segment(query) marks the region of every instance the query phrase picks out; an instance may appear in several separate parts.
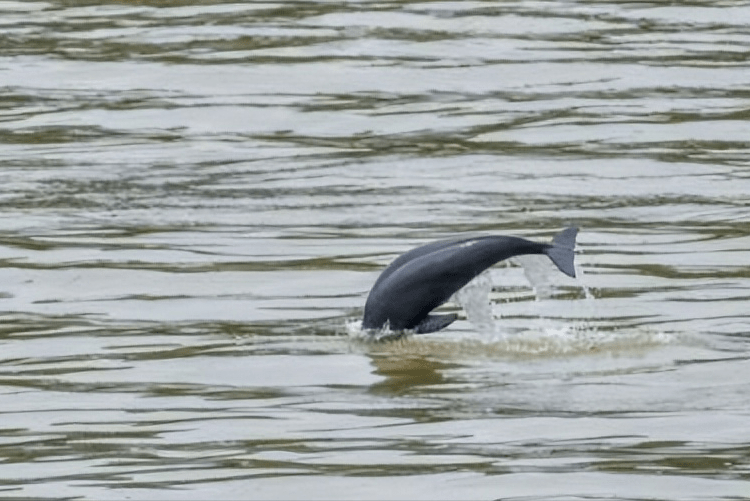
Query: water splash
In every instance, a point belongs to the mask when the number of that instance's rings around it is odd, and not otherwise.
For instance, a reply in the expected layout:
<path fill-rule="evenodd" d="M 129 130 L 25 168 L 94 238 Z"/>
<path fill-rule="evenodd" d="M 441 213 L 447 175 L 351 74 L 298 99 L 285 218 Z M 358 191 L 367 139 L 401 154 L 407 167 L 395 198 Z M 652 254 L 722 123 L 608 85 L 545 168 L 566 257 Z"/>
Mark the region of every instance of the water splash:
<path fill-rule="evenodd" d="M 390 326 L 387 322 L 381 329 L 366 329 L 362 327 L 362 319 L 358 320 L 352 320 L 345 323 L 345 331 L 349 338 L 359 341 L 370 342 L 392 341 L 403 338 L 413 333 L 411 330 L 397 331 L 391 330 Z"/>
<path fill-rule="evenodd" d="M 511 336 L 499 336 L 491 338 L 468 335 L 457 337 L 434 336 L 413 336 L 401 338 L 396 342 L 382 345 L 382 349 L 394 354 L 404 354 L 426 356 L 435 356 L 459 360 L 483 358 L 517 360 L 563 358 L 582 356 L 603 355 L 615 356 L 624 355 L 640 355 L 653 349 L 672 344 L 680 340 L 680 335 L 671 333 L 635 329 L 627 331 L 600 331 L 594 328 L 576 325 L 520 332 Z"/>
<path fill-rule="evenodd" d="M 450 300 L 460 305 L 464 310 L 470 323 L 474 326 L 475 330 L 490 340 L 495 340 L 506 336 L 501 336 L 495 321 L 496 317 L 489 299 L 489 294 L 492 290 L 493 284 L 490 270 L 486 270 L 453 295 Z M 558 291 L 560 286 L 574 281 L 560 273 L 548 257 L 540 255 L 523 255 L 514 257 L 510 262 L 521 266 L 527 279 L 535 294 L 537 301 L 552 298 Z M 595 299 L 583 281 L 583 271 L 576 263 L 576 273 L 577 279 L 574 283 L 581 287 L 587 302 Z M 546 326 L 541 329 L 547 331 Z M 545 320 L 540 316 L 539 320 Z"/>
<path fill-rule="evenodd" d="M 449 301 L 459 304 L 465 311 L 468 319 L 479 333 L 496 335 L 497 330 L 489 297 L 493 284 L 489 270 L 485 270 L 457 292 L 452 295 Z"/>
<path fill-rule="evenodd" d="M 552 277 L 556 272 L 552 263 L 546 256 L 540 255 L 523 255 L 519 256 L 515 256 L 511 261 L 521 266 L 527 279 L 535 293 L 537 300 L 550 298 L 554 295 L 556 288 L 552 281 Z"/>
<path fill-rule="evenodd" d="M 593 300 L 594 296 L 590 289 L 587 285 L 586 282 L 583 268 L 580 267 L 578 258 L 574 263 L 575 270 L 577 279 L 583 291 L 584 295 L 587 300 Z M 582 251 L 579 252 L 582 253 Z"/>
<path fill-rule="evenodd" d="M 469 321 L 479 333 L 495 337 L 498 333 L 492 306 L 489 300 L 489 295 L 492 290 L 493 284 L 490 270 L 485 270 L 451 297 L 450 301 L 457 303 L 463 308 Z M 520 265 L 538 300 L 551 298 L 556 293 L 556 286 L 550 278 L 559 274 L 547 256 L 527 255 L 513 257 L 511 262 Z M 576 274 L 580 276 L 578 269 Z"/>

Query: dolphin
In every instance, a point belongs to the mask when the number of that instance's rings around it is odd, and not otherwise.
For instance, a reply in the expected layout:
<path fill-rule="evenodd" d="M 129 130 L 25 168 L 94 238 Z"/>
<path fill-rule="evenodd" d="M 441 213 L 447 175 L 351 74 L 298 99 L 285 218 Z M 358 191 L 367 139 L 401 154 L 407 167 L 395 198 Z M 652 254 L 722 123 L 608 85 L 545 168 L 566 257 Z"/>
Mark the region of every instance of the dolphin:
<path fill-rule="evenodd" d="M 436 241 L 413 249 L 395 259 L 381 274 L 373 286 L 367 298 L 362 325 L 363 329 L 379 329 L 388 328 L 394 331 L 411 330 L 418 334 L 436 332 L 448 326 L 457 319 L 457 314 L 431 315 L 430 312 L 447 301 L 456 292 L 485 270 L 499 262 L 514 256 L 528 254 L 546 254 L 560 271 L 571 277 L 575 277 L 574 252 L 578 227 L 569 227 L 554 237 L 551 243 L 540 243 L 513 236 L 482 236 Z"/>

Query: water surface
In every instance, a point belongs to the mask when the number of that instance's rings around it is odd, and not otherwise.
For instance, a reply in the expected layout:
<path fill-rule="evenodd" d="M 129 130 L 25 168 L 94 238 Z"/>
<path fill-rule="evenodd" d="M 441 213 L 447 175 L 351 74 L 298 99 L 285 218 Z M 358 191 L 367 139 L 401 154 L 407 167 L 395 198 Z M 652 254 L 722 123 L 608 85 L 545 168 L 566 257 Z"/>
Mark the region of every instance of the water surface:
<path fill-rule="evenodd" d="M 750 367 L 747 306 L 750 295 L 750 4 L 744 1 L 674 3 L 554 1 L 170 2 L 109 3 L 61 1 L 0 1 L 0 460 L 0 496 L 42 499 L 732 499 L 750 498 Z M 493 334 L 463 318 L 441 333 L 389 343 L 368 344 L 351 335 L 377 273 L 400 253 L 427 241 L 472 232 L 490 232 L 546 240 L 571 223 L 579 226 L 579 282 L 550 273 L 548 288 L 534 292 L 516 263 L 491 269 Z"/>

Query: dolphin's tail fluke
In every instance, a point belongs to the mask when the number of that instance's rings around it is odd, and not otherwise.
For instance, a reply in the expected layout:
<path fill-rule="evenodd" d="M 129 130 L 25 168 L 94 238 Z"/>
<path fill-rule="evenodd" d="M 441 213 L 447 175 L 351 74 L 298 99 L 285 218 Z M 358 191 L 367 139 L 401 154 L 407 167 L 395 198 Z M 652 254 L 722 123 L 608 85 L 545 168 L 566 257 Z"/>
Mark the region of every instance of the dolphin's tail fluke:
<path fill-rule="evenodd" d="M 575 240 L 578 232 L 578 227 L 571 227 L 564 230 L 554 237 L 551 246 L 547 248 L 545 252 L 560 271 L 571 277 L 575 277 L 574 254 L 576 242 Z"/>

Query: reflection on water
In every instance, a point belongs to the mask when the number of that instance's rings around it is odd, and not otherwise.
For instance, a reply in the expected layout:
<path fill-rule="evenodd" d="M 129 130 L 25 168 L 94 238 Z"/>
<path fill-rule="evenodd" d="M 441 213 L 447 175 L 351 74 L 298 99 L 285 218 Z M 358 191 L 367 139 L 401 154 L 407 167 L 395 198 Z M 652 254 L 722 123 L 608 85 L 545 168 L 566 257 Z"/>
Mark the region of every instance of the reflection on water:
<path fill-rule="evenodd" d="M 411 388 L 427 386 L 436 386 L 449 383 L 443 375 L 444 370 L 458 366 L 420 356 L 412 353 L 408 350 L 406 356 L 399 356 L 387 351 L 383 355 L 373 357 L 372 361 L 375 368 L 374 374 L 385 376 L 384 380 L 371 386 L 369 390 L 376 394 L 397 395 L 408 393 Z M 403 342 L 396 341 L 395 343 L 403 344 Z"/>
<path fill-rule="evenodd" d="M 360 499 L 710 499 L 750 497 L 750 383 L 747 300 L 750 295 L 748 61 L 750 6 L 746 1 L 670 3 L 566 2 L 325 2 L 237 3 L 189 1 L 116 4 L 54 0 L 0 3 L 0 320 L 0 493 L 14 498 L 139 499 L 355 498 Z M 490 269 L 491 299 L 441 333 L 373 344 L 348 336 L 376 276 L 394 257 L 424 242 L 471 232 L 510 234 L 544 241 L 571 224 L 580 225 L 578 264 L 583 281 L 542 283 L 513 262 Z"/>

